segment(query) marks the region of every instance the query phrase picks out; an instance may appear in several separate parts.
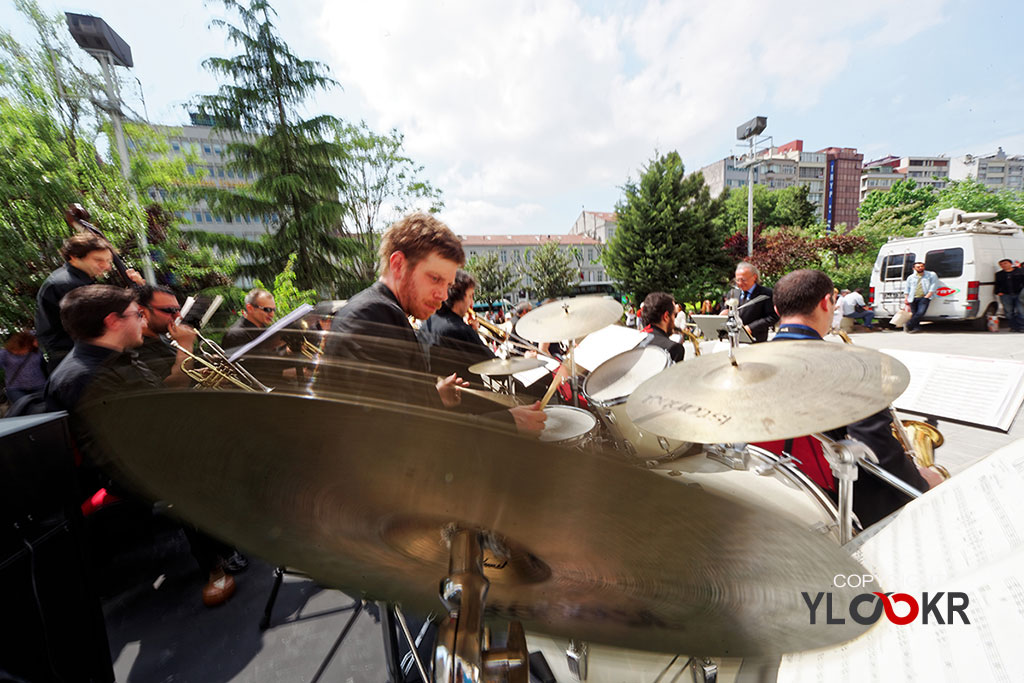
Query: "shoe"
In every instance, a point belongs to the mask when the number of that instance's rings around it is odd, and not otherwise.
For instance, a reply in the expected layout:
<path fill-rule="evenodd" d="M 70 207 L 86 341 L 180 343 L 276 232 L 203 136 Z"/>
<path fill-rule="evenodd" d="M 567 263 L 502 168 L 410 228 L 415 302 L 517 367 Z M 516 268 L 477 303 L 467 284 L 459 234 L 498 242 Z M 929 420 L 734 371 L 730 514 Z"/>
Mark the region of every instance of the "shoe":
<path fill-rule="evenodd" d="M 921 331 L 920 328 L 914 328 L 916 329 L 907 330 L 907 333 L 910 334 L 915 334 L 920 332 Z"/>
<path fill-rule="evenodd" d="M 236 550 L 229 557 L 221 560 L 220 565 L 228 574 L 237 574 L 245 571 L 249 564 L 248 559 Z"/>
<path fill-rule="evenodd" d="M 204 605 L 208 607 L 213 607 L 221 605 L 225 602 L 234 594 L 236 587 L 233 577 L 227 574 L 223 570 L 219 569 L 210 573 L 210 579 L 202 591 L 202 600 Z"/>

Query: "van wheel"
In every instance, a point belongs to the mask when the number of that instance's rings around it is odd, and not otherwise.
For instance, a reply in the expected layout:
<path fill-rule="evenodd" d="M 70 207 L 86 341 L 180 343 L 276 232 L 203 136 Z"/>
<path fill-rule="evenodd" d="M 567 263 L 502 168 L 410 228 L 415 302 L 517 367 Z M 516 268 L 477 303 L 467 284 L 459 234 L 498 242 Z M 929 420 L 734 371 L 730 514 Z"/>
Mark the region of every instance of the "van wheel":
<path fill-rule="evenodd" d="M 988 306 L 983 314 L 977 318 L 971 321 L 971 329 L 978 331 L 983 331 L 987 330 L 987 322 L 988 316 L 996 314 L 998 309 L 997 304 L 993 302 Z"/>

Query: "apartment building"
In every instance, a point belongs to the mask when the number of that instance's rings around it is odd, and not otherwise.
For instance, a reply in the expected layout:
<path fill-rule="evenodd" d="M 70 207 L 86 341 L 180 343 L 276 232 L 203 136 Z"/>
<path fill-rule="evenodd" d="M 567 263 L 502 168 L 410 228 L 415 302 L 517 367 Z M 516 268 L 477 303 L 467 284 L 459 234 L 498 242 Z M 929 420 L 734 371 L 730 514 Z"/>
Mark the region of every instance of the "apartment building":
<path fill-rule="evenodd" d="M 987 187 L 993 190 L 1006 189 L 1020 191 L 1024 190 L 1024 155 L 1007 155 L 1000 146 L 995 154 L 976 156 L 969 154 L 950 159 L 949 176 L 950 180 L 976 179 Z"/>
<path fill-rule="evenodd" d="M 860 199 L 860 185 L 863 157 L 855 148 L 830 147 L 818 151 L 826 157 L 826 178 L 824 204 L 825 215 L 824 221 L 831 230 L 844 223 L 850 229 L 859 223 L 858 211 Z"/>
<path fill-rule="evenodd" d="M 585 235 L 593 238 L 604 244 L 608 243 L 617 229 L 617 218 L 616 213 L 589 211 L 583 210 L 569 230 L 569 235 Z"/>
<path fill-rule="evenodd" d="M 897 182 L 906 178 L 905 174 L 897 170 L 901 163 L 901 157 L 890 155 L 885 157 L 867 162 L 863 164 L 860 182 L 860 201 L 863 202 L 868 193 L 876 190 L 887 191 Z"/>

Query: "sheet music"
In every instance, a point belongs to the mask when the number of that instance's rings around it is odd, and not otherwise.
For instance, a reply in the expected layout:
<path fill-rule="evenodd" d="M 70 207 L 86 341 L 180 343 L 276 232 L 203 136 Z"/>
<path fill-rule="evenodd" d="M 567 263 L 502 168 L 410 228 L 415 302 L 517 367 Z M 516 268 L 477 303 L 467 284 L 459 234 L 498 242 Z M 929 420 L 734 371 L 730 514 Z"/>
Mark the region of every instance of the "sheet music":
<path fill-rule="evenodd" d="M 246 353 L 260 344 L 271 336 L 308 313 L 313 310 L 313 306 L 309 304 L 303 304 L 282 318 L 271 325 L 261 334 L 250 342 L 240 347 L 230 355 L 229 361 L 234 362 L 240 358 Z"/>
<path fill-rule="evenodd" d="M 866 634 L 840 647 L 784 656 L 777 680 L 781 682 L 839 683 L 859 681 L 1000 681 L 1008 683 L 1024 680 L 1024 663 L 1018 654 L 1024 623 L 1024 439 L 1007 446 L 908 505 L 854 553 L 854 557 L 877 576 L 883 590 L 908 593 L 920 601 L 923 592 L 956 591 L 968 594 L 967 625 L 956 616 L 951 624 L 922 623 L 921 617 L 908 625 L 894 625 L 883 616 Z M 942 618 L 948 617 L 945 599 L 939 601 Z"/>
<path fill-rule="evenodd" d="M 539 380 L 548 377 L 558 369 L 560 363 L 554 359 L 538 356 L 538 359 L 545 364 L 541 367 L 516 373 L 513 376 L 521 382 L 525 386 L 530 387 Z"/>
<path fill-rule="evenodd" d="M 911 382 L 907 389 L 894 403 L 896 408 L 922 414 L 955 419 L 1008 431 L 1024 399 L 1024 362 L 1019 361 L 891 349 L 881 350 L 903 362 L 910 370 Z"/>

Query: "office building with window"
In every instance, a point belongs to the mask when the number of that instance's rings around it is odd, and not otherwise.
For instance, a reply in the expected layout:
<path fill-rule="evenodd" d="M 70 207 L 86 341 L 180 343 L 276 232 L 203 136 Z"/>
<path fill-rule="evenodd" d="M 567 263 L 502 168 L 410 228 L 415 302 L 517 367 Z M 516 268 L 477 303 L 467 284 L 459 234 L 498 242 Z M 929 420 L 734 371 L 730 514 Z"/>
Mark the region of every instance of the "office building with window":
<path fill-rule="evenodd" d="M 226 167 L 229 157 L 227 149 L 232 140 L 227 133 L 213 130 L 212 125 L 205 125 L 197 116 L 192 115 L 193 125 L 177 127 L 155 126 L 159 130 L 168 136 L 171 157 L 185 157 L 191 150 L 198 158 L 198 163 L 188 165 L 188 172 L 194 176 L 201 176 L 200 183 L 211 187 L 227 187 L 247 184 L 256 179 L 252 173 L 242 175 Z M 183 221 L 181 228 L 185 230 L 196 229 L 256 240 L 267 231 L 273 217 L 254 215 L 237 215 L 229 217 L 214 216 L 204 199 L 192 204 L 179 216 Z M 150 199 L 157 201 L 163 198 L 159 190 L 151 189 L 148 194 Z"/>
<path fill-rule="evenodd" d="M 1007 155 L 1000 146 L 995 154 L 976 156 L 969 154 L 950 159 L 949 177 L 951 180 L 976 179 L 987 187 L 993 190 L 1009 189 L 1019 191 L 1024 190 L 1024 155 Z"/>

